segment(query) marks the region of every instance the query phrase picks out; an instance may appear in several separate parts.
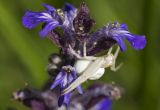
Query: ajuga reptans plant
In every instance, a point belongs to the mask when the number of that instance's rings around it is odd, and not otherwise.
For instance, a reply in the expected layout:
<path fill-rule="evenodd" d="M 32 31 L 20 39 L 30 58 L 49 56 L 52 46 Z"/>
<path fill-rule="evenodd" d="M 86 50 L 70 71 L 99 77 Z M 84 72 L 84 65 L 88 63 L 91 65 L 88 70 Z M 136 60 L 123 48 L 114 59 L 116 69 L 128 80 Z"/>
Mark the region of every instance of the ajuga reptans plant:
<path fill-rule="evenodd" d="M 65 109 L 74 110 L 111 110 L 111 106 L 112 100 L 120 98 L 121 94 L 121 89 L 115 85 L 109 84 L 104 84 L 91 86 L 88 90 L 82 90 L 81 84 L 89 80 L 97 80 L 101 78 L 105 72 L 105 68 L 109 68 L 113 71 L 118 70 L 121 66 L 121 64 L 116 67 L 116 59 L 120 50 L 123 52 L 126 51 L 126 46 L 124 40 L 127 40 L 135 50 L 140 50 L 144 48 L 146 44 L 146 40 L 145 36 L 141 36 L 130 33 L 126 24 L 117 22 L 109 23 L 99 29 L 95 32 L 91 31 L 92 27 L 95 25 L 95 21 L 91 18 L 89 10 L 85 3 L 81 3 L 78 9 L 72 5 L 66 2 L 65 6 L 60 9 L 56 9 L 48 4 L 43 4 L 45 10 L 40 12 L 26 11 L 26 12 L 22 19 L 23 26 L 29 29 L 34 29 L 37 25 L 42 24 L 42 28 L 39 33 L 42 38 L 46 37 L 50 39 L 59 49 L 59 53 L 54 53 L 49 57 L 48 72 L 53 80 L 49 86 L 45 91 L 28 88 L 23 89 L 14 93 L 13 95 L 14 99 L 21 101 L 27 106 L 35 110 L 67 110 Z M 103 52 L 107 50 L 108 51 L 106 55 L 100 55 L 98 56 L 96 55 Z M 112 49 L 113 45 L 117 47 L 117 49 L 113 54 Z M 74 94 L 75 88 L 79 94 Z"/>

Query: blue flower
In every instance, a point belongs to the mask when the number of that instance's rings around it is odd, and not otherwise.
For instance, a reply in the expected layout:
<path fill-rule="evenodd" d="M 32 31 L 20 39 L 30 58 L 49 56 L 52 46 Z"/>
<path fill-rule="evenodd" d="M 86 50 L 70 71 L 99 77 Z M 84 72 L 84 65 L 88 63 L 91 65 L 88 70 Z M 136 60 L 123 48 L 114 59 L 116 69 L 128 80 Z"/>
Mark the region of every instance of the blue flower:
<path fill-rule="evenodd" d="M 135 35 L 129 32 L 128 29 L 127 25 L 122 23 L 123 24 L 120 24 L 116 22 L 114 23 L 108 24 L 106 28 L 107 28 L 105 34 L 106 32 L 106 36 L 113 38 L 118 44 L 123 52 L 124 50 L 125 52 L 126 48 L 125 44 L 123 40 L 125 39 L 129 41 L 133 48 L 137 50 L 140 50 L 144 48 L 146 44 L 146 40 L 145 36 L 143 36 Z"/>
<path fill-rule="evenodd" d="M 44 6 L 46 10 L 41 12 L 37 12 L 27 11 L 23 17 L 22 21 L 24 26 L 25 27 L 29 29 L 35 28 L 38 24 L 43 23 L 44 23 L 44 26 L 40 32 L 40 36 L 44 37 L 45 36 L 47 35 L 49 31 L 53 30 L 57 27 L 61 27 L 64 28 L 70 26 L 70 28 L 72 28 L 71 25 L 72 23 L 70 22 L 74 20 L 73 19 L 76 13 L 76 8 L 74 8 L 71 4 L 67 4 L 65 5 L 63 10 L 61 9 L 56 9 L 53 7 L 47 4 L 42 5 Z"/>
<path fill-rule="evenodd" d="M 69 66 L 63 66 L 61 70 L 57 76 L 51 87 L 51 89 L 53 89 L 57 86 L 60 85 L 60 90 L 62 91 L 70 85 L 77 77 L 76 71 L 75 68 L 71 67 L 73 66 L 67 65 Z M 63 105 L 61 104 L 66 104 L 67 107 L 69 103 L 69 102 L 72 92 L 70 92 L 64 95 L 60 96 L 58 103 L 59 106 Z M 82 90 L 81 86 L 78 86 L 77 89 L 80 94 L 84 93 L 82 91 Z"/>
<path fill-rule="evenodd" d="M 94 33 L 91 38 L 90 41 L 97 43 L 100 41 L 106 41 L 104 40 L 108 41 L 108 46 L 111 41 L 112 43 L 113 44 L 109 46 L 111 47 L 111 46 L 116 43 L 114 42 L 115 40 L 117 44 L 118 44 L 121 49 L 121 51 L 125 51 L 126 50 L 126 46 L 124 42 L 124 39 L 128 40 L 130 44 L 131 44 L 134 49 L 139 50 L 140 50 L 144 48 L 146 44 L 146 40 L 145 36 L 143 36 L 135 35 L 129 32 L 126 24 L 120 24 L 117 22 L 113 23 L 110 23 L 106 26 Z M 103 45 L 103 43 L 98 44 L 101 45 Z M 96 47 L 100 47 L 102 46 L 98 46 Z"/>

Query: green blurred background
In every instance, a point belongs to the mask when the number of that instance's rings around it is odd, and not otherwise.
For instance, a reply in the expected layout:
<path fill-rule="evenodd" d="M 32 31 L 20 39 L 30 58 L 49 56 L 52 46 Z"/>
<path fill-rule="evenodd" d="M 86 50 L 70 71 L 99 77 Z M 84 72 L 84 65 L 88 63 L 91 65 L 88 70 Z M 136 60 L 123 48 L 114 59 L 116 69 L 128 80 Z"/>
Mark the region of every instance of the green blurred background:
<path fill-rule="evenodd" d="M 123 67 L 115 73 L 108 70 L 105 72 L 107 72 L 100 81 L 104 81 L 108 82 L 115 81 L 116 83 L 124 88 L 125 92 L 121 100 L 114 103 L 113 110 L 160 110 L 160 53 L 160 0 L 84 0 L 88 5 L 90 9 L 92 17 L 96 20 L 96 24 L 95 29 L 101 27 L 108 22 L 118 21 L 127 23 L 130 31 L 137 34 L 145 34 L 147 37 L 147 45 L 145 49 L 141 51 L 137 51 L 133 50 L 131 46 L 127 43 L 127 51 L 123 53 L 121 52 L 119 57 L 119 61 L 124 63 Z M 21 20 L 25 10 L 30 9 L 35 11 L 39 11 L 44 8 L 40 5 L 43 3 L 47 3 L 52 5 L 58 8 L 63 6 L 64 2 L 61 0 L 0 0 L 0 110 L 9 110 L 10 107 L 15 107 L 19 110 L 29 110 L 21 104 L 17 102 L 11 101 L 11 93 L 16 90 L 24 87 L 26 82 L 30 86 L 39 88 L 47 80 L 48 76 L 46 70 L 47 60 L 48 56 L 53 52 L 57 52 L 59 50 L 47 39 L 43 39 L 39 38 L 38 32 L 40 27 L 30 31 L 26 29 L 22 26 Z M 82 0 L 65 0 L 71 3 L 78 7 Z"/>

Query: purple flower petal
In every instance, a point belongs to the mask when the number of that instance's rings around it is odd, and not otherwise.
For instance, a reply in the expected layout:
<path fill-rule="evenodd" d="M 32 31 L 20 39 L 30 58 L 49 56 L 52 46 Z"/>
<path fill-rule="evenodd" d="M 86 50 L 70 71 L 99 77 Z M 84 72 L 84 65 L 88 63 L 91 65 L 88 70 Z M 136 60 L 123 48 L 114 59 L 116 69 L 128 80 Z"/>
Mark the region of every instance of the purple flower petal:
<path fill-rule="evenodd" d="M 76 88 L 80 94 L 83 94 L 83 90 L 81 86 L 79 86 Z"/>
<path fill-rule="evenodd" d="M 70 73 L 67 77 L 68 83 L 68 85 L 74 81 L 75 80 L 74 76 L 73 78 L 71 74 Z"/>
<path fill-rule="evenodd" d="M 120 28 L 122 28 L 124 30 L 128 30 L 128 28 L 126 24 L 125 23 L 121 23 Z"/>
<path fill-rule="evenodd" d="M 67 12 L 68 21 L 69 19 L 71 23 L 72 21 L 73 23 L 73 20 L 77 13 L 77 9 L 72 5 L 68 3 L 66 3 L 63 10 Z"/>
<path fill-rule="evenodd" d="M 58 102 L 58 106 L 61 107 L 64 102 L 64 95 L 63 95 L 59 97 Z"/>
<path fill-rule="evenodd" d="M 139 50 L 143 49 L 144 48 L 146 44 L 146 40 L 145 36 L 141 36 L 131 35 L 126 35 L 126 37 L 125 37 L 130 43 L 134 49 Z"/>
<path fill-rule="evenodd" d="M 71 74 L 74 79 L 78 78 L 77 77 L 76 71 L 75 68 L 74 68 Z"/>
<path fill-rule="evenodd" d="M 61 83 L 63 84 L 61 86 L 62 90 L 66 87 L 67 87 L 69 82 L 68 81 L 68 77 L 67 73 L 65 73 L 64 78 Z"/>
<path fill-rule="evenodd" d="M 73 80 L 72 81 L 76 79 L 77 77 L 77 76 L 76 72 L 75 67 L 72 72 L 70 77 L 73 77 Z M 83 91 L 81 86 L 78 86 L 77 89 L 80 94 L 83 94 Z"/>
<path fill-rule="evenodd" d="M 69 11 L 73 11 L 73 13 L 76 9 L 72 4 L 68 3 L 66 3 L 64 7 L 64 11 L 71 12 Z"/>
<path fill-rule="evenodd" d="M 40 34 L 41 37 L 45 37 L 49 32 L 50 31 L 54 29 L 58 26 L 59 26 L 59 22 L 53 19 L 52 20 L 47 23 L 46 23 L 45 27 L 41 30 L 39 34 Z"/>
<path fill-rule="evenodd" d="M 34 16 L 38 13 L 30 12 L 32 11 L 27 11 L 23 17 L 22 20 L 23 26 L 27 28 L 31 29 L 37 26 L 41 21 L 37 20 L 36 21 Z"/>
<path fill-rule="evenodd" d="M 64 95 L 64 103 L 66 104 L 67 108 L 70 100 L 70 98 L 72 93 L 70 92 Z"/>
<path fill-rule="evenodd" d="M 121 50 L 121 51 L 125 51 L 126 50 L 126 46 L 124 42 L 124 39 L 118 36 L 119 37 L 114 36 L 116 37 L 112 37 L 117 43 L 119 46 Z"/>
<path fill-rule="evenodd" d="M 54 89 L 57 85 L 61 83 L 64 78 L 64 75 L 61 71 L 57 76 L 50 89 Z"/>
<path fill-rule="evenodd" d="M 47 11 L 51 12 L 55 12 L 57 10 L 55 8 L 48 4 L 43 4 L 43 5 Z"/>
<path fill-rule="evenodd" d="M 52 20 L 52 16 L 46 12 L 37 12 L 27 11 L 23 17 L 22 20 L 23 26 L 30 29 L 35 28 L 39 23 L 43 22 L 47 22 Z"/>
<path fill-rule="evenodd" d="M 64 103 L 68 109 L 68 106 L 70 99 L 72 93 L 70 92 L 66 94 L 59 97 L 58 104 L 59 107 L 61 107 Z"/>
<path fill-rule="evenodd" d="M 72 24 L 75 17 L 77 13 L 77 9 L 72 5 L 68 3 L 66 3 L 63 9 L 63 10 L 65 14 L 65 18 L 64 25 L 68 27 L 68 25 L 71 29 L 72 28 Z"/>
<path fill-rule="evenodd" d="M 92 110 L 111 110 L 112 101 L 110 99 L 106 98 L 107 99 L 104 99 L 94 106 Z"/>

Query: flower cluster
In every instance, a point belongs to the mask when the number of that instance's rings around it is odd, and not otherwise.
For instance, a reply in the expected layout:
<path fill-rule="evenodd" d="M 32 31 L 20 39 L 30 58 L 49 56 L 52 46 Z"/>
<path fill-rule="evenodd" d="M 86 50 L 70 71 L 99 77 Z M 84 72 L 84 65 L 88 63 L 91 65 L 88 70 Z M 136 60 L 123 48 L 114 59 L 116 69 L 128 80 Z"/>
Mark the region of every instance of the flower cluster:
<path fill-rule="evenodd" d="M 23 17 L 23 24 L 25 28 L 31 29 L 38 25 L 39 23 L 43 23 L 43 27 L 41 31 L 40 32 L 40 36 L 44 37 L 48 35 L 57 46 L 61 47 L 64 53 L 65 52 L 70 52 L 66 50 L 69 50 L 69 44 L 74 50 L 79 52 L 79 55 L 83 55 L 83 44 L 86 43 L 87 53 L 88 55 L 92 55 L 97 54 L 97 53 L 103 51 L 101 50 L 106 50 L 113 46 L 113 45 L 117 43 L 120 47 L 122 51 L 126 51 L 126 45 L 125 47 L 124 39 L 128 40 L 133 47 L 134 49 L 139 50 L 144 48 L 146 44 L 146 41 L 145 36 L 141 36 L 135 35 L 129 32 L 126 24 L 123 23 L 121 24 L 117 22 L 113 23 L 110 23 L 100 29 L 96 32 L 90 32 L 91 29 L 94 24 L 95 23 L 93 19 L 91 19 L 89 14 L 89 10 L 85 3 L 82 3 L 79 9 L 77 9 L 73 6 L 72 5 L 67 3 L 62 9 L 56 9 L 50 5 L 44 4 L 44 6 L 46 10 L 41 12 L 37 12 L 27 11 Z M 56 29 L 57 28 L 58 28 L 62 29 L 63 33 L 58 33 Z"/>
<path fill-rule="evenodd" d="M 103 58 L 101 57 L 97 58 L 95 55 L 111 48 L 115 45 L 119 46 L 121 51 L 126 51 L 126 46 L 124 42 L 125 38 L 135 50 L 140 50 L 144 48 L 146 44 L 146 40 L 145 36 L 141 36 L 133 34 L 129 31 L 127 25 L 123 23 L 113 22 L 115 23 L 109 23 L 95 32 L 90 31 L 96 22 L 91 18 L 89 10 L 86 4 L 82 2 L 78 9 L 72 5 L 66 2 L 65 6 L 60 9 L 57 9 L 47 4 L 43 4 L 45 10 L 40 12 L 27 11 L 22 19 L 23 26 L 29 29 L 35 28 L 38 24 L 42 23 L 42 28 L 39 33 L 41 37 L 47 37 L 56 45 L 60 48 L 60 53 L 53 54 L 49 57 L 48 72 L 52 77 L 53 81 L 49 88 L 54 91 L 58 87 L 58 95 L 55 93 L 37 91 L 30 89 L 25 89 L 21 91 L 14 94 L 14 97 L 21 100 L 24 104 L 30 107 L 34 110 L 59 110 L 57 106 L 62 107 L 66 106 L 70 110 L 110 110 L 111 100 L 121 96 L 120 95 L 120 90 L 112 85 L 108 85 L 98 86 L 92 87 L 82 95 L 78 95 L 73 95 L 71 90 L 65 94 L 64 91 L 68 89 L 72 84 L 72 89 L 77 88 L 78 92 L 82 94 L 82 90 L 80 84 L 89 79 L 98 79 L 102 76 L 104 72 L 106 67 L 110 67 L 115 70 L 115 62 L 118 52 L 118 50 L 114 56 L 108 52 L 108 56 Z M 45 102 L 47 100 L 51 100 L 53 104 Z M 80 74 L 83 74 L 82 78 L 82 81 L 79 77 Z M 90 77 L 90 74 L 93 72 L 94 77 Z M 76 82 L 79 82 L 78 86 L 73 84 Z M 29 96 L 25 94 L 27 92 L 31 93 Z M 58 103 L 54 102 L 58 99 Z M 89 74 L 86 72 L 91 72 Z M 96 68 L 96 64 L 98 64 Z"/>
<path fill-rule="evenodd" d="M 83 95 L 76 94 L 71 96 L 70 104 L 68 107 L 68 110 L 111 110 L 112 100 L 113 99 L 118 99 L 120 98 L 122 93 L 120 88 L 114 85 L 110 84 L 98 84 L 94 85 L 91 85 L 86 91 Z M 23 103 L 26 106 L 32 109 L 33 110 L 65 110 L 67 109 L 66 106 L 63 105 L 60 107 L 57 106 L 57 102 L 59 95 L 58 96 L 58 91 L 56 88 L 53 92 L 46 90 L 44 90 L 44 91 L 31 88 L 27 88 L 29 87 L 22 89 L 17 91 L 12 94 L 13 99 Z"/>

